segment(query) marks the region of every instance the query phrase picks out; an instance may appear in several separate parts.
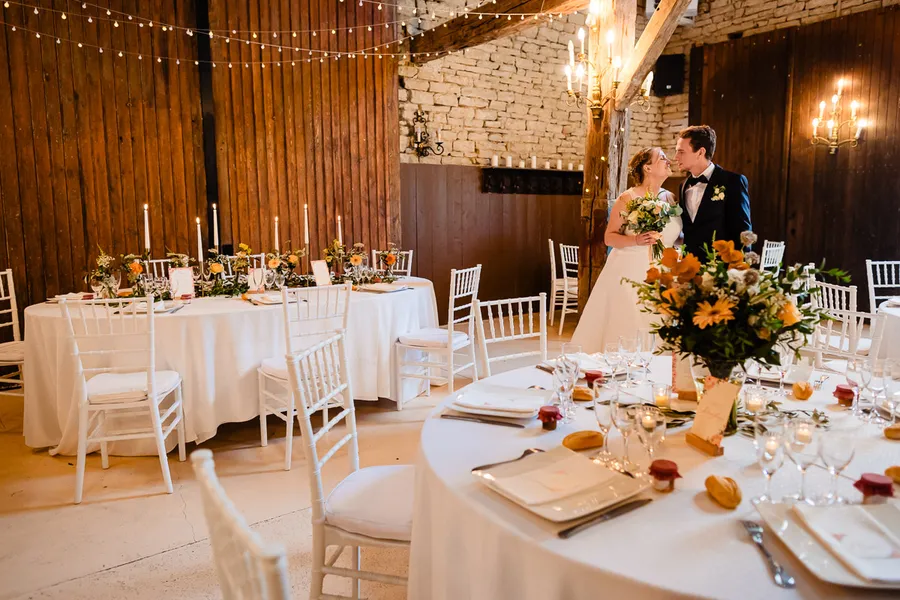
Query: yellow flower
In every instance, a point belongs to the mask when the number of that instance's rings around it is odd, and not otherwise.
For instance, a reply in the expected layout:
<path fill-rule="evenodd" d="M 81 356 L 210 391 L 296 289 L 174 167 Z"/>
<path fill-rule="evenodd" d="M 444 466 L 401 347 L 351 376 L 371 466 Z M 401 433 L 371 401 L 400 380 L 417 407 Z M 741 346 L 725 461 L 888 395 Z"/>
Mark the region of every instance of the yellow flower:
<path fill-rule="evenodd" d="M 719 299 L 712 305 L 708 302 L 700 302 L 693 318 L 693 324 L 704 330 L 707 326 L 712 326 L 735 319 L 731 309 L 735 306 L 732 302 L 726 299 Z"/>
<path fill-rule="evenodd" d="M 358 255 L 352 255 L 349 260 L 350 264 L 354 266 L 358 266 L 362 264 L 363 260 L 362 256 Z"/>
<path fill-rule="evenodd" d="M 801 319 L 801 315 L 797 307 L 793 303 L 789 301 L 781 308 L 776 317 L 783 322 L 785 327 L 789 327 L 798 323 Z"/>
<path fill-rule="evenodd" d="M 397 258 L 396 254 L 391 253 L 386 256 L 384 261 L 386 265 L 390 266 L 396 263 L 397 259 Z"/>
<path fill-rule="evenodd" d="M 223 272 L 224 270 L 224 266 L 220 263 L 211 263 L 209 267 L 210 272 L 214 274 L 219 274 Z"/>
<path fill-rule="evenodd" d="M 288 261 L 290 264 L 295 265 L 299 264 L 300 259 L 296 254 L 292 254 L 288 256 Z"/>
<path fill-rule="evenodd" d="M 275 269 L 279 267 L 281 263 L 280 259 L 276 258 L 270 258 L 268 262 L 268 267 L 271 269 Z"/>

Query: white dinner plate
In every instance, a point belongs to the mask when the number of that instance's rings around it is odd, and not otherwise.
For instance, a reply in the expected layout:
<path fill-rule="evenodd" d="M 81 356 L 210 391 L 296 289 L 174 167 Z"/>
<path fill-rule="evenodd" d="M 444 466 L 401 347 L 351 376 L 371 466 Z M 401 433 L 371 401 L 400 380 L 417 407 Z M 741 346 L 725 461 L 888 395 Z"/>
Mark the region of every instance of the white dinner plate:
<path fill-rule="evenodd" d="M 747 372 L 747 377 L 751 379 L 756 379 L 767 382 L 778 383 L 780 380 L 780 375 L 778 369 L 762 367 L 755 365 L 749 368 Z M 813 371 L 812 366 L 794 365 L 785 376 L 784 381 L 785 385 L 791 385 L 799 381 L 808 381 Z"/>
<path fill-rule="evenodd" d="M 539 409 L 526 413 L 518 412 L 512 412 L 501 410 L 494 410 L 487 408 L 477 408 L 461 406 L 451 402 L 447 407 L 455 412 L 479 416 L 502 417 L 502 418 L 528 420 L 535 418 L 538 415 Z"/>
<path fill-rule="evenodd" d="M 761 503 L 756 505 L 756 509 L 769 529 L 781 540 L 801 563 L 817 578 L 828 583 L 852 587 L 874 589 L 900 589 L 900 583 L 873 583 L 859 577 L 851 571 L 835 556 L 827 548 L 823 546 L 794 513 L 789 504 L 779 503 Z"/>
<path fill-rule="evenodd" d="M 452 410 L 463 413 L 486 416 L 492 416 L 523 419 L 530 419 L 536 417 L 541 406 L 549 404 L 552 396 L 552 392 L 545 390 L 525 389 L 477 383 L 469 386 L 455 396 L 454 401 L 448 405 Z M 458 403 L 457 400 L 464 401 L 465 405 Z M 513 408 L 520 408 L 520 410 L 511 410 Z M 521 408 L 529 408 L 522 411 Z"/>
<path fill-rule="evenodd" d="M 524 459 L 496 466 L 473 475 L 489 488 L 530 512 L 552 522 L 559 523 L 576 519 L 622 502 L 641 493 L 651 485 L 650 481 L 634 479 L 618 472 L 613 472 L 613 476 L 600 485 L 577 493 L 559 500 L 542 504 L 526 505 L 514 497 L 505 493 L 495 485 L 493 480 L 499 477 L 510 477 L 543 467 L 560 459 L 560 454 L 553 451 L 531 454 Z M 607 469 L 598 464 L 596 468 Z"/>

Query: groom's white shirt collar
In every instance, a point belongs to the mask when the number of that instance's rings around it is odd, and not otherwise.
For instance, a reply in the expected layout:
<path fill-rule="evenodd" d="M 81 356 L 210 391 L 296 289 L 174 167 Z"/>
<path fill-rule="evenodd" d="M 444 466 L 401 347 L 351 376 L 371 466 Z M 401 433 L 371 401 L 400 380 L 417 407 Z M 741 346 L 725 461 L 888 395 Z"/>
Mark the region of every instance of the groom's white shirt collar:
<path fill-rule="evenodd" d="M 693 186 L 685 192 L 685 202 L 688 213 L 692 222 L 696 220 L 696 216 L 701 202 L 708 184 L 700 182 Z M 715 168 L 715 164 L 710 162 L 706 169 L 700 174 L 705 177 L 709 180 Z"/>

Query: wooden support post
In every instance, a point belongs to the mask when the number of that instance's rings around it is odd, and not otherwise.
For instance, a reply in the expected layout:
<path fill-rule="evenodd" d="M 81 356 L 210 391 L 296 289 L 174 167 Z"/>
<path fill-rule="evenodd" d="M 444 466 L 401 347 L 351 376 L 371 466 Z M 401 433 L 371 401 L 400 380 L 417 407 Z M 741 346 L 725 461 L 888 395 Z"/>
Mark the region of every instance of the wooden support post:
<path fill-rule="evenodd" d="M 614 70 L 611 66 L 607 31 L 613 31 L 612 56 L 619 56 L 623 65 L 627 62 L 634 46 L 636 0 L 610 0 L 603 3 L 602 12 L 590 29 L 589 59 L 592 66 L 590 82 L 593 101 L 606 103 L 599 109 L 589 110 L 588 132 L 586 138 L 584 184 L 581 209 L 582 237 L 580 244 L 579 305 L 583 307 L 598 276 L 606 262 L 607 250 L 604 239 L 609 207 L 627 187 L 627 172 L 629 128 L 629 110 L 617 110 L 615 105 Z"/>

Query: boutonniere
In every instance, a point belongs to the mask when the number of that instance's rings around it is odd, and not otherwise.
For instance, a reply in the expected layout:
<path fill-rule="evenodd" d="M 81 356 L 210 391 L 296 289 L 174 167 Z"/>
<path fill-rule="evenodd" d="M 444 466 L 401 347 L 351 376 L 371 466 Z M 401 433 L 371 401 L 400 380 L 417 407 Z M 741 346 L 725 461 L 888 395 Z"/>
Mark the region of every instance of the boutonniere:
<path fill-rule="evenodd" d="M 710 200 L 717 201 L 724 201 L 725 197 L 725 186 L 719 185 L 718 186 L 714 186 L 713 190 L 713 194 Z"/>

